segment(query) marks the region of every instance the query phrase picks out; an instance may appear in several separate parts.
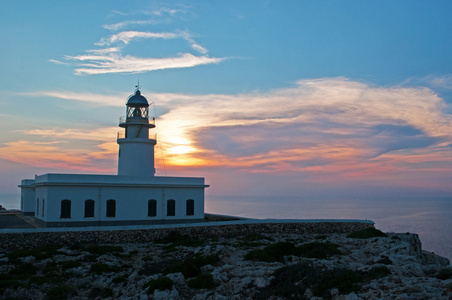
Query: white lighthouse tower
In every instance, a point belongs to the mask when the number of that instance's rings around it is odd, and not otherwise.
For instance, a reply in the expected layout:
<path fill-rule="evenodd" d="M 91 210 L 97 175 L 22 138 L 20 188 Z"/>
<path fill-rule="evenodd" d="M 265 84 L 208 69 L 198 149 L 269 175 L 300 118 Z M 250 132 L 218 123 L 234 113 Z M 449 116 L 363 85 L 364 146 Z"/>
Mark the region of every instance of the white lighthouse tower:
<path fill-rule="evenodd" d="M 204 191 L 207 186 L 203 178 L 193 177 L 178 177 L 154 176 L 154 147 L 156 143 L 155 135 L 149 133 L 150 129 L 155 128 L 155 118 L 149 118 L 149 109 L 150 105 L 137 86 L 136 90 L 127 100 L 126 116 L 120 118 L 119 126 L 126 129 L 118 133 L 117 140 L 119 148 L 118 175 L 69 174 L 51 173 L 36 175 L 34 179 L 23 179 L 20 185 L 21 191 L 21 209 L 24 215 L 33 216 L 35 221 L 43 227 L 63 227 L 149 225 L 158 224 L 200 222 L 204 222 Z"/>
<path fill-rule="evenodd" d="M 155 127 L 155 120 L 149 118 L 149 104 L 147 100 L 141 93 L 138 85 L 135 93 L 129 96 L 126 105 L 126 116 L 120 118 L 119 126 L 125 128 L 125 132 L 118 132 L 117 142 L 119 146 L 118 175 L 135 176 L 143 176 L 145 177 L 154 176 L 155 171 L 154 164 L 154 146 L 156 143 L 155 135 L 149 135 L 149 129 Z"/>

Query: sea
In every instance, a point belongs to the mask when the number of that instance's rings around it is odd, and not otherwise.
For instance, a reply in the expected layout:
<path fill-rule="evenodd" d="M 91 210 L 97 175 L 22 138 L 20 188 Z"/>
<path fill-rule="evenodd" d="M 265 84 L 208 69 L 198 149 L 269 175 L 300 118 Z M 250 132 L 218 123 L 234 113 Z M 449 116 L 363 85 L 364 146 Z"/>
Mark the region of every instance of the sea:
<path fill-rule="evenodd" d="M 370 220 L 375 222 L 375 227 L 385 232 L 407 233 L 407 232 L 419 234 L 424 250 L 430 251 L 447 258 L 452 261 L 452 197 L 433 198 L 413 197 L 388 199 L 336 198 L 332 197 L 324 198 L 281 197 L 231 196 L 217 196 L 207 195 L 205 202 L 205 211 L 209 213 L 261 219 L 349 219 Z M 0 205 L 8 209 L 19 209 L 19 196 L 0 194 Z"/>
<path fill-rule="evenodd" d="M 445 257 L 452 261 L 452 197 L 436 198 L 422 198 L 372 199 L 329 199 L 290 197 L 257 197 L 249 196 L 245 197 L 233 196 L 207 196 L 206 201 L 206 212 L 217 214 L 232 215 L 251 218 L 266 219 L 351 219 L 370 220 L 375 222 L 375 227 L 385 232 L 404 233 L 408 232 L 418 234 L 421 240 L 423 249 Z"/>

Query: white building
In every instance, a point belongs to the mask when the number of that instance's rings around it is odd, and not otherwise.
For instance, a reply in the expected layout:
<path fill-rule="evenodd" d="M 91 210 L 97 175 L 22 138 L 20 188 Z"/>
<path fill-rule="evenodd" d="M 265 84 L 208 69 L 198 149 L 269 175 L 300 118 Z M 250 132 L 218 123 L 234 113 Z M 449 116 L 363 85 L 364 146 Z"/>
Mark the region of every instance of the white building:
<path fill-rule="evenodd" d="M 126 116 L 120 118 L 119 126 L 125 128 L 124 132 L 118 132 L 117 142 L 119 146 L 118 175 L 53 174 L 36 175 L 34 179 L 24 179 L 21 183 L 21 209 L 24 215 L 34 216 L 37 222 L 46 227 L 122 225 L 198 222 L 204 220 L 204 189 L 209 186 L 204 184 L 204 178 L 182 177 L 160 177 L 154 176 L 154 147 L 156 143 L 155 134 L 150 135 L 148 130 L 155 127 L 154 119 L 149 119 L 149 104 L 138 88 L 134 94 L 129 97 L 126 104 Z"/>

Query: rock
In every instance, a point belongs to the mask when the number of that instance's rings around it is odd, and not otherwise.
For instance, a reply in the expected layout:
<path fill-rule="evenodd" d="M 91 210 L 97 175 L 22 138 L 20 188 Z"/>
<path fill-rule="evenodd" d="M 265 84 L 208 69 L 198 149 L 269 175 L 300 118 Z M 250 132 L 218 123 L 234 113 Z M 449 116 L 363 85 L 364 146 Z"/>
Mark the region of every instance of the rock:
<path fill-rule="evenodd" d="M 213 241 L 201 234 L 207 240 L 204 246 L 191 247 L 187 246 L 178 247 L 173 251 L 169 251 L 165 248 L 169 243 L 119 244 L 124 250 L 124 255 L 118 257 L 109 252 L 96 258 L 85 250 L 85 245 L 70 251 L 68 247 L 61 247 L 61 253 L 49 259 L 40 260 L 32 256 L 20 258 L 24 261 L 30 261 L 37 269 L 36 279 L 45 277 L 49 272 L 59 276 L 65 276 L 65 284 L 77 289 L 78 295 L 72 299 L 87 299 L 92 297 L 92 288 L 96 287 L 101 290 L 110 289 L 114 292 L 110 299 L 128 299 L 132 300 L 157 299 L 227 299 L 236 300 L 257 298 L 261 289 L 265 290 L 273 280 L 280 280 L 275 271 L 280 268 L 305 263 L 325 272 L 334 268 L 342 268 L 358 271 L 367 272 L 376 267 L 387 267 L 392 273 L 382 278 L 377 278 L 363 284 L 358 295 L 354 292 L 344 296 L 338 289 L 329 290 L 332 300 L 379 299 L 448 299 L 452 294 L 452 279 L 440 280 L 434 276 L 446 259 L 422 250 L 419 236 L 410 234 L 390 234 L 388 238 L 376 238 L 365 240 L 348 239 L 345 234 L 331 234 L 320 241 L 338 244 L 344 254 L 326 259 L 314 259 L 288 255 L 283 263 L 278 262 L 270 263 L 243 259 L 249 251 L 263 249 L 265 245 L 245 247 L 241 244 L 245 236 L 251 234 L 262 225 L 255 226 L 234 235 L 230 235 L 231 229 L 224 228 L 224 235 Z M 194 255 L 195 251 L 200 255 L 217 254 L 220 258 L 219 263 L 201 266 L 201 272 L 211 274 L 219 285 L 213 290 L 189 288 L 187 284 L 191 278 L 186 278 L 179 272 L 164 275 L 175 283 L 170 290 L 162 291 L 157 290 L 149 296 L 143 286 L 152 279 L 160 279 L 164 270 L 178 269 L 181 262 Z M 54 283 L 46 282 L 41 285 L 31 283 L 26 289 L 22 287 L 2 289 L 1 297 L 21 299 L 28 298 L 45 300 L 47 291 L 54 287 Z M 260 240 L 268 245 L 283 241 L 290 241 L 297 246 L 314 241 L 319 242 L 318 234 L 296 233 L 286 233 L 283 225 L 276 234 L 265 233 L 271 240 Z M 101 261 L 118 270 L 116 274 L 109 272 L 94 274 L 89 269 L 94 260 Z M 0 273 L 6 274 L 18 267 L 7 260 L 6 254 L 0 253 Z M 299 285 L 306 299 L 321 299 L 313 295 L 312 286 L 305 287 L 304 283 Z M 75 260 L 82 262 L 80 267 L 63 270 L 61 262 Z M 90 239 L 108 242 L 99 232 Z M 298 285 L 303 278 L 294 278 L 293 284 Z M 198 229 L 192 228 L 187 230 L 203 232 L 206 228 Z M 35 243 L 39 244 L 41 238 L 37 235 Z M 122 233 L 118 231 L 118 235 L 127 234 L 133 237 L 131 233 Z M 278 296 L 271 296 L 268 298 L 276 300 Z"/>
<path fill-rule="evenodd" d="M 216 269 L 211 265 L 209 264 L 201 267 L 201 271 L 204 273 L 210 273 L 214 270 Z"/>
<path fill-rule="evenodd" d="M 173 299 L 180 299 L 179 292 L 175 289 L 173 287 L 173 289 L 170 294 L 170 298 Z"/>
<path fill-rule="evenodd" d="M 172 294 L 176 296 L 176 294 L 172 292 L 176 290 L 169 291 L 171 290 L 166 290 L 162 291 L 158 290 L 155 290 L 153 294 L 153 299 L 163 299 L 161 300 L 175 299 L 177 299 L 170 295 L 172 295 Z M 177 297 L 179 297 L 178 293 L 177 292 Z"/>
<path fill-rule="evenodd" d="M 148 295 L 144 294 L 141 294 L 137 296 L 137 299 L 140 300 L 147 300 L 149 298 Z"/>
<path fill-rule="evenodd" d="M 21 260 L 23 263 L 32 263 L 37 259 L 33 256 L 26 256 L 28 257 L 22 257 Z"/>
<path fill-rule="evenodd" d="M 175 273 L 167 274 L 166 277 L 171 278 L 169 279 L 173 280 L 174 284 L 183 284 L 185 283 L 185 279 L 182 273 L 178 272 L 180 273 Z"/>
<path fill-rule="evenodd" d="M 358 296 L 353 292 L 345 296 L 345 300 L 358 300 Z"/>
<path fill-rule="evenodd" d="M 445 258 L 435 254 L 436 253 L 425 251 L 426 250 L 422 251 L 422 263 L 426 265 L 433 265 L 439 267 L 448 266 L 451 264 L 450 263 L 449 259 Z"/>
<path fill-rule="evenodd" d="M 268 285 L 269 285 L 270 281 L 269 280 L 262 277 L 258 277 L 254 279 L 254 285 L 257 285 L 255 286 L 259 288 L 263 288 Z"/>
<path fill-rule="evenodd" d="M 452 280 L 447 280 L 445 281 L 444 281 L 441 283 L 442 287 L 449 289 L 451 289 L 452 292 Z"/>
<path fill-rule="evenodd" d="M 304 296 L 306 299 L 310 299 L 314 296 L 312 290 L 311 292 L 311 288 L 310 290 L 309 288 L 305 290 L 304 295 Z"/>
<path fill-rule="evenodd" d="M 223 273 L 221 269 L 216 269 L 212 272 L 211 273 L 215 281 L 222 282 L 226 282 L 228 281 L 228 277 L 224 271 Z"/>
<path fill-rule="evenodd" d="M 412 275 L 420 277 L 424 275 L 424 273 L 422 267 L 418 264 L 412 263 L 402 267 L 402 269 L 406 275 Z"/>

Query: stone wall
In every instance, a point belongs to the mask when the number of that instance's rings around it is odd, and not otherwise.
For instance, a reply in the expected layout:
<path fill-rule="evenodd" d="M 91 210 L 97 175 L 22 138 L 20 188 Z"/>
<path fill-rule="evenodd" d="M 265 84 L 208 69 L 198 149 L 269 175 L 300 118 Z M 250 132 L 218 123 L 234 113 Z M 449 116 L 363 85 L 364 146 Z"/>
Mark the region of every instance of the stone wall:
<path fill-rule="evenodd" d="M 375 226 L 371 223 L 349 222 L 325 222 L 305 223 L 301 222 L 285 223 L 232 224 L 228 225 L 216 225 L 212 222 L 208 226 L 173 228 L 165 228 L 138 230 L 91 231 L 44 232 L 10 233 L 0 233 L 0 251 L 5 251 L 22 248 L 34 248 L 52 244 L 62 244 L 62 245 L 78 243 L 106 243 L 110 244 L 131 243 L 150 243 L 167 236 L 169 232 L 176 231 L 181 234 L 196 238 L 215 237 L 229 237 L 244 236 L 255 233 L 279 233 L 316 234 L 348 233 Z"/>

